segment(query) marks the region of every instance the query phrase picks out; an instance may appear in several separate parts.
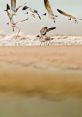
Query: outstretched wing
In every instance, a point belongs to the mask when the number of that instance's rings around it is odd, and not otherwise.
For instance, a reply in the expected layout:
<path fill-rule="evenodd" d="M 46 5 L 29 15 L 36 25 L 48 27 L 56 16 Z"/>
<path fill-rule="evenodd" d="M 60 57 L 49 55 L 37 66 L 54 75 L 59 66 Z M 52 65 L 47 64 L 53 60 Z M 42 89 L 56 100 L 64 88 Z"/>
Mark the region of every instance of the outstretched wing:
<path fill-rule="evenodd" d="M 37 10 L 34 10 L 34 11 L 38 16 L 41 21 L 41 16 L 39 14 Z"/>
<path fill-rule="evenodd" d="M 6 4 L 6 9 L 3 11 L 7 11 L 11 9 L 10 8 L 9 4 Z"/>
<path fill-rule="evenodd" d="M 19 23 L 24 22 L 28 20 L 28 18 L 26 18 L 26 19 L 15 22 L 16 24 Z"/>
<path fill-rule="evenodd" d="M 48 32 L 52 30 L 56 29 L 56 27 L 50 27 L 52 28 L 48 28 L 47 31 Z"/>
<path fill-rule="evenodd" d="M 10 10 L 10 7 L 8 3 L 6 6 L 6 10 Z"/>
<path fill-rule="evenodd" d="M 11 8 L 14 12 L 16 9 L 16 0 L 11 0 Z"/>
<path fill-rule="evenodd" d="M 57 9 L 58 12 L 63 15 L 69 17 L 73 19 L 77 19 L 75 17 L 59 9 Z"/>
<path fill-rule="evenodd" d="M 46 9 L 47 10 L 49 15 L 54 15 L 52 9 L 50 5 L 49 0 L 44 0 L 44 5 Z"/>

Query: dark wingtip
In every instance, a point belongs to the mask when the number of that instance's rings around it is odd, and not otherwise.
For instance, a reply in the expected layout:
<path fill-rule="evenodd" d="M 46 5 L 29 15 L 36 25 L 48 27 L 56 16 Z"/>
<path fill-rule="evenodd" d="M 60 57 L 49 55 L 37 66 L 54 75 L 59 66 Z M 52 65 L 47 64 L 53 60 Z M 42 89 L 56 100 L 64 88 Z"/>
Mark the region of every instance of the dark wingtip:
<path fill-rule="evenodd" d="M 56 10 L 59 11 L 59 9 Z"/>
<path fill-rule="evenodd" d="M 30 7 L 25 6 L 21 9 L 24 10 L 25 10 L 29 8 Z"/>
<path fill-rule="evenodd" d="M 45 16 L 48 14 L 46 13 L 42 14 Z"/>
<path fill-rule="evenodd" d="M 54 29 L 56 29 L 56 27 L 51 27 Z"/>
<path fill-rule="evenodd" d="M 64 13 L 59 9 L 56 10 L 60 13 Z"/>

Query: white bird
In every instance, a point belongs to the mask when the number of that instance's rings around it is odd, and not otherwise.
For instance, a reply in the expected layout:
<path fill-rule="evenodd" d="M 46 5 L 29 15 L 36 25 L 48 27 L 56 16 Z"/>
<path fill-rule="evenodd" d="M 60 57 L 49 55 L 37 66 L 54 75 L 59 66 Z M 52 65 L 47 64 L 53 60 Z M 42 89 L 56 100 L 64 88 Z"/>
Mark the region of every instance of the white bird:
<path fill-rule="evenodd" d="M 14 22 L 13 17 L 13 16 L 8 10 L 6 11 L 9 18 L 9 22 L 7 24 L 11 26 L 14 32 L 15 27 L 19 29 L 16 25 L 17 24 L 21 22 L 23 22 L 29 19 L 22 20 L 17 22 Z"/>
<path fill-rule="evenodd" d="M 76 17 L 65 12 L 59 9 L 57 9 L 58 12 L 63 15 L 70 18 L 67 20 L 72 20 L 76 22 L 74 23 L 78 23 L 78 20 L 82 20 L 82 19 L 76 18 Z"/>
<path fill-rule="evenodd" d="M 47 11 L 49 16 L 54 22 L 55 24 L 56 17 L 58 17 L 56 14 L 55 16 L 52 10 L 51 6 L 49 2 L 49 0 L 44 0 L 44 5 Z M 43 14 L 46 15 L 46 14 L 47 13 Z"/>
<path fill-rule="evenodd" d="M 35 17 L 36 14 L 41 21 L 41 17 L 38 12 L 38 11 L 27 6 L 24 6 L 22 10 L 28 10 L 26 14 L 33 16 L 35 19 L 36 15 Z"/>

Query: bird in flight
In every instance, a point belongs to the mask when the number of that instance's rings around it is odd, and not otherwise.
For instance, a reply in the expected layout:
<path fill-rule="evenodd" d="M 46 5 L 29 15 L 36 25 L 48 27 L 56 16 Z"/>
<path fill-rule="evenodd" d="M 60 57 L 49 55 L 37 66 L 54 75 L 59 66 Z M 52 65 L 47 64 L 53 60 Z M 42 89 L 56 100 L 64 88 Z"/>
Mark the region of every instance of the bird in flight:
<path fill-rule="evenodd" d="M 57 28 L 56 27 L 52 27 L 48 28 L 49 27 L 43 27 L 40 31 L 40 35 L 35 36 L 40 39 L 42 45 L 42 42 L 47 42 L 48 40 L 48 46 L 50 42 L 51 39 L 53 39 L 48 36 L 47 35 L 48 32 L 53 30 Z"/>
<path fill-rule="evenodd" d="M 27 20 L 28 20 L 28 18 L 26 19 L 15 22 L 14 22 L 13 18 L 12 18 L 10 13 L 7 11 L 7 14 L 9 18 L 9 22 L 6 24 L 12 27 L 14 33 L 15 29 L 16 28 L 20 30 L 19 27 L 15 26 L 19 23 L 21 23 Z"/>
<path fill-rule="evenodd" d="M 67 20 L 72 20 L 76 22 L 74 23 L 78 23 L 78 20 L 82 20 L 82 19 L 79 19 L 74 16 L 67 13 L 59 9 L 57 9 L 58 12 L 63 15 L 70 18 Z"/>
<path fill-rule="evenodd" d="M 35 16 L 36 14 L 41 21 L 41 17 L 38 12 L 38 11 L 27 6 L 24 6 L 22 10 L 29 10 L 25 13 L 32 16 L 35 18 Z"/>
<path fill-rule="evenodd" d="M 55 24 L 56 17 L 58 17 L 56 14 L 55 16 L 52 10 L 51 6 L 49 2 L 49 0 L 44 0 L 44 5 L 47 11 L 49 16 L 54 22 Z M 45 15 L 46 15 L 46 13 L 42 14 Z"/>
<path fill-rule="evenodd" d="M 48 37 L 46 36 L 48 32 L 53 30 L 57 28 L 56 27 L 52 27 L 48 28 L 49 27 L 43 27 L 40 31 L 40 35 L 42 36 L 36 35 L 41 38 Z"/>

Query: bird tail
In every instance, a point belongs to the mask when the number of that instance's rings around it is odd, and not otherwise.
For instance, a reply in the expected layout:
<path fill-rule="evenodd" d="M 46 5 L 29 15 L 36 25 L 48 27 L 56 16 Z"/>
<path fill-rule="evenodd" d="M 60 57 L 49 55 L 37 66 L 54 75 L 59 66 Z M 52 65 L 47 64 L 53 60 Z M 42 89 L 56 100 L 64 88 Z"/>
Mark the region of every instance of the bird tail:
<path fill-rule="evenodd" d="M 56 27 L 50 27 L 52 28 L 48 28 L 47 31 L 48 32 L 52 30 L 56 29 Z"/>

